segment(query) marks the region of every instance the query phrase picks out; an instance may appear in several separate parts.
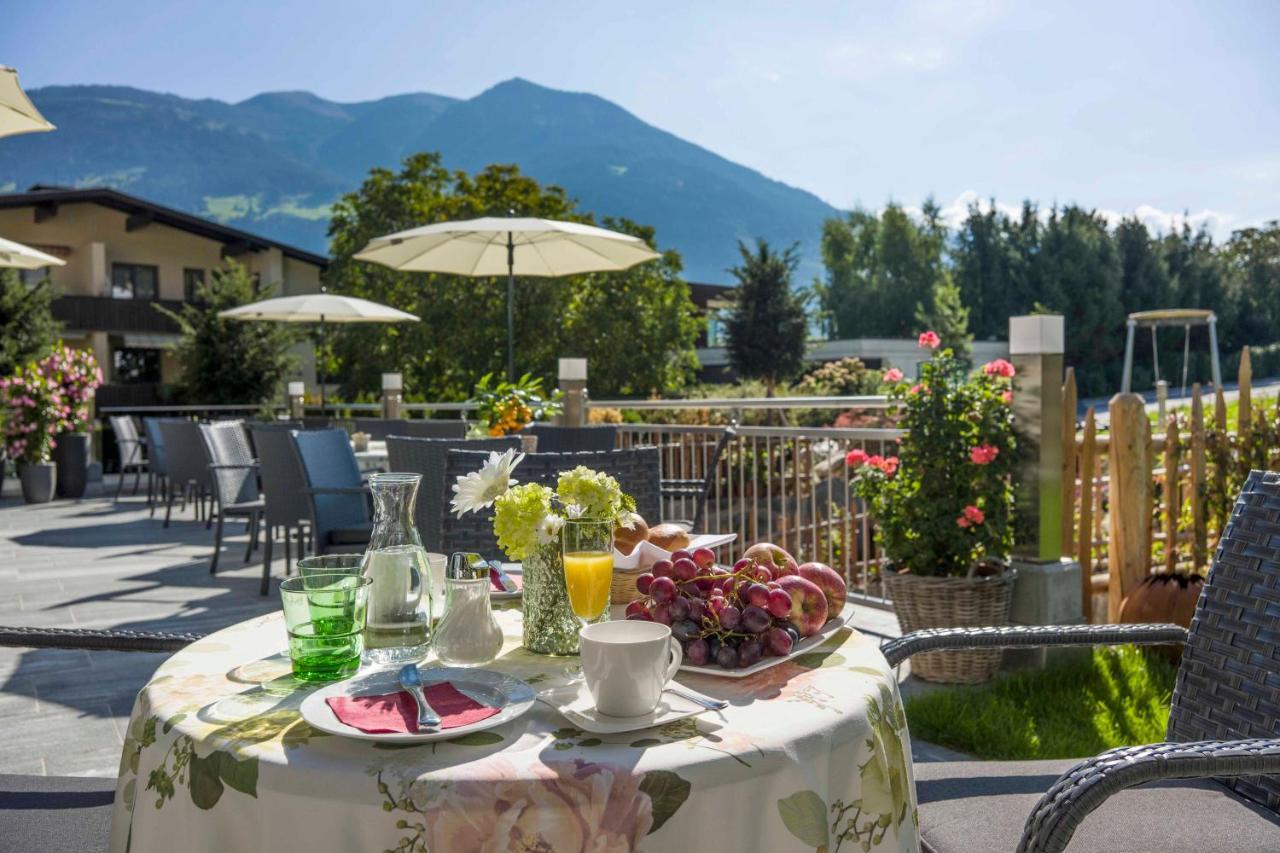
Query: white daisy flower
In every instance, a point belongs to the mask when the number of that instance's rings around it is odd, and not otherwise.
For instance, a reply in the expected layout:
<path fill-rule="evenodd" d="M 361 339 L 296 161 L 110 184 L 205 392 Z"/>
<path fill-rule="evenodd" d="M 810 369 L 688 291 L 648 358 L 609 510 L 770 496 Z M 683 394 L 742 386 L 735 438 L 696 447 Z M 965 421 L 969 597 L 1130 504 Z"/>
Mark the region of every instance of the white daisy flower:
<path fill-rule="evenodd" d="M 555 514 L 548 514 L 542 518 L 538 525 L 537 532 L 537 537 L 539 545 L 548 545 L 557 541 L 561 530 L 565 522 L 564 518 Z"/>
<path fill-rule="evenodd" d="M 525 458 L 525 454 L 509 449 L 503 453 L 491 452 L 488 460 L 479 471 L 457 477 L 452 489 L 454 496 L 451 502 L 451 508 L 460 519 L 465 513 L 478 511 L 491 506 L 496 499 L 519 481 L 511 477 L 512 470 Z"/>
<path fill-rule="evenodd" d="M 575 503 L 571 503 L 565 506 L 565 512 L 568 518 L 576 520 L 582 518 L 586 512 L 586 508 L 582 505 Z"/>

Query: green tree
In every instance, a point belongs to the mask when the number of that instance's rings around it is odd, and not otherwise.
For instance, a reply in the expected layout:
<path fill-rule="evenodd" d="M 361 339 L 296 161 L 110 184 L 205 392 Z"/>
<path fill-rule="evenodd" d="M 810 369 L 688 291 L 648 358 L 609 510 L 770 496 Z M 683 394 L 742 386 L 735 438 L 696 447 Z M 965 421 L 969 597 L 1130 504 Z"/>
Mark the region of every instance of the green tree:
<path fill-rule="evenodd" d="M 249 322 L 219 318 L 218 312 L 272 296 L 274 286 L 259 286 L 243 265 L 231 261 L 225 270 L 214 270 L 208 281 L 197 288 L 197 302 L 185 304 L 178 313 L 156 306 L 180 325 L 182 336 L 174 353 L 181 372 L 176 388 L 182 398 L 192 403 L 227 404 L 256 404 L 272 399 L 294 364 L 287 350 L 296 340 L 295 333 L 286 325 L 264 322 Z"/>
<path fill-rule="evenodd" d="M 959 287 L 946 274 L 935 294 L 933 312 L 926 312 L 923 306 L 917 306 L 916 317 L 918 328 L 934 330 L 940 337 L 942 347 L 951 349 L 956 359 L 963 365 L 971 364 L 971 344 L 973 337 L 969 332 L 969 309 L 964 306 Z"/>
<path fill-rule="evenodd" d="M 1231 337 L 1234 346 L 1255 345 L 1273 342 L 1280 338 L 1280 243 L 1280 221 L 1274 220 L 1265 225 L 1236 231 L 1222 249 L 1223 262 L 1225 266 L 1229 300 L 1234 322 Z"/>
<path fill-rule="evenodd" d="M 59 336 L 60 326 L 51 313 L 53 290 L 47 278 L 33 286 L 25 284 L 15 269 L 0 269 L 0 376 L 10 376 L 20 366 L 48 355 Z"/>
<path fill-rule="evenodd" d="M 374 168 L 358 190 L 343 197 L 335 206 L 329 230 L 332 261 L 326 275 L 330 289 L 386 303 L 420 316 L 420 323 L 346 329 L 335 340 L 345 395 L 376 387 L 380 372 L 400 370 L 412 392 L 437 400 L 464 400 L 484 373 L 505 374 L 505 277 L 476 279 L 423 273 L 403 273 L 353 258 L 374 237 L 430 223 L 508 213 L 591 223 L 593 217 L 580 211 L 560 187 L 541 185 L 511 165 L 490 165 L 474 175 L 445 169 L 438 153 L 419 153 L 406 158 L 398 172 Z M 559 278 L 518 278 L 515 291 L 515 334 L 518 370 L 554 382 L 558 356 L 585 356 L 591 361 L 591 388 L 596 394 L 641 393 L 678 387 L 691 377 L 696 332 L 688 286 L 680 277 L 680 256 L 670 251 L 660 260 L 619 273 Z M 654 241 L 653 231 L 633 223 L 615 222 L 614 226 Z M 609 327 L 607 335 L 592 324 Z"/>
<path fill-rule="evenodd" d="M 740 241 L 737 245 L 743 262 L 729 271 L 737 280 L 734 303 L 726 322 L 727 349 L 730 362 L 740 377 L 764 381 L 767 396 L 773 396 L 777 385 L 798 375 L 803 368 L 808 325 L 804 297 L 793 290 L 791 279 L 798 262 L 795 243 L 779 254 L 763 239 L 757 238 L 754 251 Z"/>

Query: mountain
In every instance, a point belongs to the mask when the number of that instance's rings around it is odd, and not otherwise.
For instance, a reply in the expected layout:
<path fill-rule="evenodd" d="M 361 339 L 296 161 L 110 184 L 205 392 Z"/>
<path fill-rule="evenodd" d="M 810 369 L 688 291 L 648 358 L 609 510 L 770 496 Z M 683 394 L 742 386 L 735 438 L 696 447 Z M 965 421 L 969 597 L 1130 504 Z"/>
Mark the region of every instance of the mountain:
<path fill-rule="evenodd" d="M 112 86 L 60 86 L 31 90 L 32 100 L 58 128 L 54 133 L 11 137 L 0 144 L 0 191 L 15 191 L 36 183 L 112 187 L 316 251 L 325 252 L 329 204 L 357 186 L 373 166 L 394 167 L 402 157 L 419 150 L 439 150 L 447 167 L 475 170 L 494 162 L 513 162 L 541 182 L 559 184 L 596 216 L 622 216 L 656 226 L 660 245 L 680 250 L 690 279 L 722 282 L 737 261 L 736 240 L 763 236 L 782 246 L 799 240 L 803 262 L 798 281 L 807 282 L 817 271 L 821 220 L 838 212 L 814 195 L 774 180 L 646 123 L 615 104 L 594 95 L 559 91 L 514 78 L 465 101 L 427 93 L 404 94 L 361 103 L 336 103 L 307 92 L 267 92 L 235 104 Z"/>

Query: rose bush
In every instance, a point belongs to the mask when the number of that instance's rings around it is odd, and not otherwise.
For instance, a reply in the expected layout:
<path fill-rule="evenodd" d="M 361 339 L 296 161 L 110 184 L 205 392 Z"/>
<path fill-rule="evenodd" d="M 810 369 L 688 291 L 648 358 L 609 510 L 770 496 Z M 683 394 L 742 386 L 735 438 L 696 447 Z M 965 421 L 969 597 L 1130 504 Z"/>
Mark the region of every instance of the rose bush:
<path fill-rule="evenodd" d="M 909 387 L 901 379 L 890 384 L 889 397 L 905 431 L 896 456 L 871 456 L 858 449 L 849 454 L 847 460 L 856 493 L 867 502 L 876 523 L 876 538 L 892 566 L 923 576 L 964 576 L 980 559 L 1006 557 L 1012 545 L 1013 473 L 1016 447 L 1010 393 L 1014 367 L 1001 358 L 970 374 L 949 349 L 937 349 L 937 335 L 927 331 L 919 336 L 919 345 L 934 352 L 929 360 L 921 364 L 919 380 Z"/>

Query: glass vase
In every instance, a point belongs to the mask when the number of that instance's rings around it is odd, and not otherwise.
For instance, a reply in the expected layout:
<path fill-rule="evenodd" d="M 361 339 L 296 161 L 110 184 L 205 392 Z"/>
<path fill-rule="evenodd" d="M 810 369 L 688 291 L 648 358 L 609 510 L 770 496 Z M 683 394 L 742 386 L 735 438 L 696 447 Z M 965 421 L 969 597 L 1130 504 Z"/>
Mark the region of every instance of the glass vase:
<path fill-rule="evenodd" d="M 522 609 L 523 613 L 523 646 L 530 651 L 548 655 L 573 655 L 579 652 L 579 622 L 569 601 L 560 546 L 558 542 L 537 548 L 527 556 L 522 565 L 523 579 Z"/>

